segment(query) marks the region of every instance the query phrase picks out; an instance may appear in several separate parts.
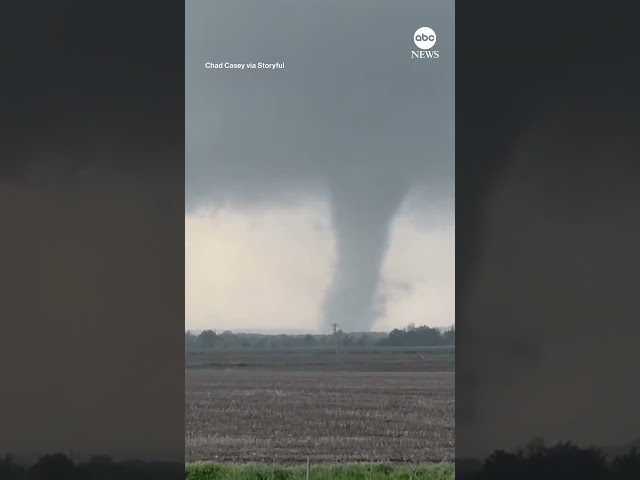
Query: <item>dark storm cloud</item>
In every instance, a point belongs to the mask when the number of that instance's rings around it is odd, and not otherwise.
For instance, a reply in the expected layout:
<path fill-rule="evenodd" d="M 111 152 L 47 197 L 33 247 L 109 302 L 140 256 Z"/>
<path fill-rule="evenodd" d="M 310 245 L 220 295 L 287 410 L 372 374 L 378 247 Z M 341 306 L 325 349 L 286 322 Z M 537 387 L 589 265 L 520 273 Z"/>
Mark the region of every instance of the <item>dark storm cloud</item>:
<path fill-rule="evenodd" d="M 183 41 L 176 42 L 176 32 L 183 32 L 184 26 L 170 25 L 177 7 L 149 8 L 152 4 L 144 1 L 123 10 L 125 3 L 67 1 L 51 3 L 28 0 L 24 2 L 4 2 L 0 8 L 3 24 L 2 32 L 3 44 L 12 46 L 4 60 L 12 67 L 3 78 L 4 98 L 3 107 L 7 154 L 3 158 L 0 173 L 28 169 L 30 163 L 39 161 L 39 155 L 53 145 L 66 153 L 55 158 L 49 154 L 47 161 L 70 170 L 80 165 L 102 161 L 129 171 L 142 168 L 155 169 L 159 163 L 179 164 L 183 148 L 183 138 L 172 131 L 176 118 L 170 122 L 166 119 L 183 106 L 184 98 L 166 94 L 169 88 L 179 89 L 183 83 L 181 72 L 175 70 L 176 60 L 182 57 Z M 103 150 L 114 147 L 137 155 L 100 157 Z M 160 36 L 163 27 L 167 33 Z"/>
<path fill-rule="evenodd" d="M 640 229 L 635 225 L 640 209 L 636 186 L 631 180 L 640 174 L 634 161 L 640 153 L 637 137 L 624 133 L 630 124 L 617 124 L 620 114 L 602 109 L 594 113 L 579 109 L 572 113 L 545 117 L 523 137 L 502 180 L 498 183 L 487 207 L 487 229 L 482 239 L 484 249 L 466 310 L 461 313 L 472 320 L 463 329 L 473 337 L 476 356 L 477 399 L 481 400 L 476 413 L 483 425 L 504 446 L 527 442 L 528 436 L 539 435 L 550 441 L 571 440 L 588 444 L 622 444 L 640 435 L 640 423 L 628 414 L 640 400 L 640 389 L 630 380 L 634 375 L 638 357 L 634 346 L 640 330 L 635 318 L 635 277 L 639 264 L 635 246 L 640 242 Z M 567 151 L 580 162 L 565 162 Z M 517 405 L 518 409 L 505 409 L 508 404 Z M 598 118 L 608 119 L 604 125 Z"/>
<path fill-rule="evenodd" d="M 37 455 L 52 451 L 181 457 L 183 442 L 182 346 L 183 292 L 183 38 L 182 4 L 162 5 L 150 2 L 24 2 L 4 2 L 1 7 L 3 45 L 13 47 L 4 60 L 6 69 L 3 104 L 5 143 L 0 170 L 1 266 L 0 377 L 2 381 L 2 428 L 0 432 L 0 452 Z"/>
<path fill-rule="evenodd" d="M 371 304 L 387 242 L 390 222 L 410 190 L 420 185 L 427 192 L 426 201 L 453 200 L 453 5 L 448 2 L 403 2 L 402 6 L 385 2 L 254 2 L 250 9 L 237 5 L 195 1 L 187 3 L 187 148 L 186 189 L 188 210 L 209 202 L 251 203 L 264 205 L 299 201 L 314 195 L 329 195 L 337 246 L 337 267 L 325 308 L 326 319 L 357 330 L 368 328 L 372 321 Z M 429 25 L 437 32 L 440 57 L 437 61 L 412 60 L 409 53 L 416 48 L 411 38 L 418 26 Z M 241 63 L 252 62 L 285 62 L 283 70 L 205 70 L 205 61 Z"/>
<path fill-rule="evenodd" d="M 512 448 L 536 436 L 552 441 L 569 440 L 585 444 L 614 445 L 631 440 L 640 433 L 634 406 L 640 399 L 640 391 L 632 379 L 639 356 L 633 344 L 640 331 L 635 317 L 638 256 L 640 205 L 635 178 L 639 178 L 638 72 L 629 63 L 633 15 L 622 14 L 619 3 L 604 10 L 595 2 L 582 2 L 573 6 L 541 1 L 525 10 L 505 1 L 492 5 L 490 22 L 482 22 L 489 12 L 484 5 L 458 2 L 458 69 L 456 135 L 458 140 L 456 164 L 457 276 L 457 456 L 485 454 L 495 448 Z"/>

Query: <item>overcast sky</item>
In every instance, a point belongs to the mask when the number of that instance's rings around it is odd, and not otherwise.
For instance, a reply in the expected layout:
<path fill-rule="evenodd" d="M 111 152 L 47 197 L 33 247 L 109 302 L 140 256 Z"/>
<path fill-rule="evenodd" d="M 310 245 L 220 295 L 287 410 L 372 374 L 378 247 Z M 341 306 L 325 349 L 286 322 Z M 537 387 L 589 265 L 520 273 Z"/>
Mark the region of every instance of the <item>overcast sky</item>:
<path fill-rule="evenodd" d="M 324 330 L 335 320 L 346 330 L 387 329 L 412 323 L 446 327 L 454 323 L 454 111 L 454 58 L 453 3 L 443 1 L 390 3 L 378 1 L 253 2 L 240 4 L 194 0 L 187 3 L 186 82 L 186 328 L 245 329 L 254 328 Z M 411 60 L 414 31 L 428 25 L 437 32 L 438 60 Z M 204 69 L 205 62 L 284 62 L 286 68 L 272 71 Z"/>
<path fill-rule="evenodd" d="M 175 3 L 66 1 L 58 2 L 4 2 L 0 7 L 0 17 L 7 20 L 2 32 L 10 37 L 6 68 L 17 74 L 7 76 L 3 100 L 3 156 L 0 162 L 0 264 L 0 376 L 2 383 L 0 454 L 17 454 L 21 459 L 55 452 L 183 459 L 184 420 L 182 323 L 183 307 L 183 73 L 183 6 Z"/>
<path fill-rule="evenodd" d="M 578 5 L 551 1 L 526 5 L 505 0 L 493 1 L 490 9 L 479 1 L 457 1 L 456 170 L 456 218 L 457 222 L 456 457 L 488 455 L 493 449 L 511 449 L 524 445 L 536 436 L 548 443 L 570 441 L 589 446 L 620 446 L 640 436 L 640 387 L 636 379 L 640 353 L 636 345 L 640 328 L 637 318 L 640 201 L 637 180 L 640 176 L 639 73 L 634 59 L 636 17 L 623 2 L 604 9 L 598 0 L 583 1 Z M 599 25 L 601 40 L 584 49 L 584 40 Z M 540 41 L 541 30 L 548 41 Z"/>
<path fill-rule="evenodd" d="M 606 100 L 578 107 L 574 98 L 566 96 L 571 106 L 564 107 L 550 101 L 529 128 L 522 130 L 503 173 L 486 201 L 486 225 L 481 239 L 483 252 L 466 305 L 460 311 L 471 320 L 463 326 L 469 341 L 464 343 L 462 361 L 468 369 L 472 357 L 477 391 L 468 390 L 477 406 L 475 424 L 462 422 L 462 446 L 477 454 L 489 454 L 491 449 L 523 445 L 536 435 L 550 443 L 569 440 L 588 446 L 619 446 L 639 437 L 640 424 L 635 413 L 640 397 L 636 382 L 628 381 L 636 374 L 638 327 L 636 316 L 639 230 L 636 225 L 640 204 L 637 194 L 637 157 L 640 150 L 632 106 L 626 106 L 624 96 L 599 91 Z M 474 429 L 477 433 L 464 441 L 465 429 Z"/>

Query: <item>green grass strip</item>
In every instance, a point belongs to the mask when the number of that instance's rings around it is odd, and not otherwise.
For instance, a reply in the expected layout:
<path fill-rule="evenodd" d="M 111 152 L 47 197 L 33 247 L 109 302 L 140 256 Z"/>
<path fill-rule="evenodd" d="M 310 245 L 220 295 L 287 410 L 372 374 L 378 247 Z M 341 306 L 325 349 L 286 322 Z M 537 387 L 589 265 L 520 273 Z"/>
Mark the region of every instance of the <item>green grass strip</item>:
<path fill-rule="evenodd" d="M 363 463 L 357 464 L 311 465 L 311 480 L 451 480 L 455 479 L 453 463 L 446 463 L 430 465 L 402 466 L 393 466 L 375 463 L 370 464 Z M 185 480 L 306 480 L 306 466 L 283 466 L 264 464 L 235 464 L 204 462 L 198 462 L 185 465 Z"/>

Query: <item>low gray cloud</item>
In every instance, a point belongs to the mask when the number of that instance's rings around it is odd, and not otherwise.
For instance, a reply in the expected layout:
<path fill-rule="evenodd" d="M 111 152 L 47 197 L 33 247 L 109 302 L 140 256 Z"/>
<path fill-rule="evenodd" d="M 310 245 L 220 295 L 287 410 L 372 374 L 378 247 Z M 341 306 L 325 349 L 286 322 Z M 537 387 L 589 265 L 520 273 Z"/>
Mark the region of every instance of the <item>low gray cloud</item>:
<path fill-rule="evenodd" d="M 292 203 L 309 196 L 328 196 L 337 251 L 334 279 L 324 305 L 326 322 L 337 321 L 349 329 L 364 330 L 375 320 L 371 308 L 388 239 L 391 222 L 410 190 L 420 187 L 428 193 L 425 202 L 454 201 L 453 127 L 454 53 L 453 6 L 450 2 L 403 2 L 402 6 L 379 1 L 336 2 L 253 2 L 250 8 L 236 4 L 215 4 L 198 0 L 187 3 L 186 189 L 188 210 L 207 203 L 257 204 Z M 413 32 L 426 23 L 437 32 L 440 57 L 437 61 L 412 60 Z M 285 62 L 284 70 L 205 70 L 204 62 Z"/>

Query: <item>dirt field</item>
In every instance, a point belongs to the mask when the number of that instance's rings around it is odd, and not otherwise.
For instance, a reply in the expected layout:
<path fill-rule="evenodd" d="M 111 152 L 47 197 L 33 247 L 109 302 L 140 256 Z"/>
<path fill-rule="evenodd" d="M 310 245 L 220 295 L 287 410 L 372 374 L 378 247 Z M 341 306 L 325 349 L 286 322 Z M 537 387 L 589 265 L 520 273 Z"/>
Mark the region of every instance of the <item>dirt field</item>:
<path fill-rule="evenodd" d="M 308 454 L 314 463 L 350 461 L 374 461 L 417 463 L 454 460 L 454 378 L 452 352 L 407 351 L 345 354 L 338 364 L 334 355 L 304 352 L 270 353 L 241 352 L 187 357 L 185 375 L 185 461 L 205 460 L 242 462 L 246 461 L 275 462 L 279 464 L 303 463 Z"/>
<path fill-rule="evenodd" d="M 336 361 L 335 350 L 323 348 L 315 349 L 241 349 L 226 351 L 220 351 L 204 354 L 188 354 L 185 359 L 187 368 L 223 368 L 273 370 L 320 371 L 366 371 L 389 372 L 431 372 L 454 371 L 455 350 L 450 347 L 409 347 L 405 348 L 391 347 L 378 347 L 374 348 L 359 348 L 343 349 L 340 353 L 339 361 Z"/>

